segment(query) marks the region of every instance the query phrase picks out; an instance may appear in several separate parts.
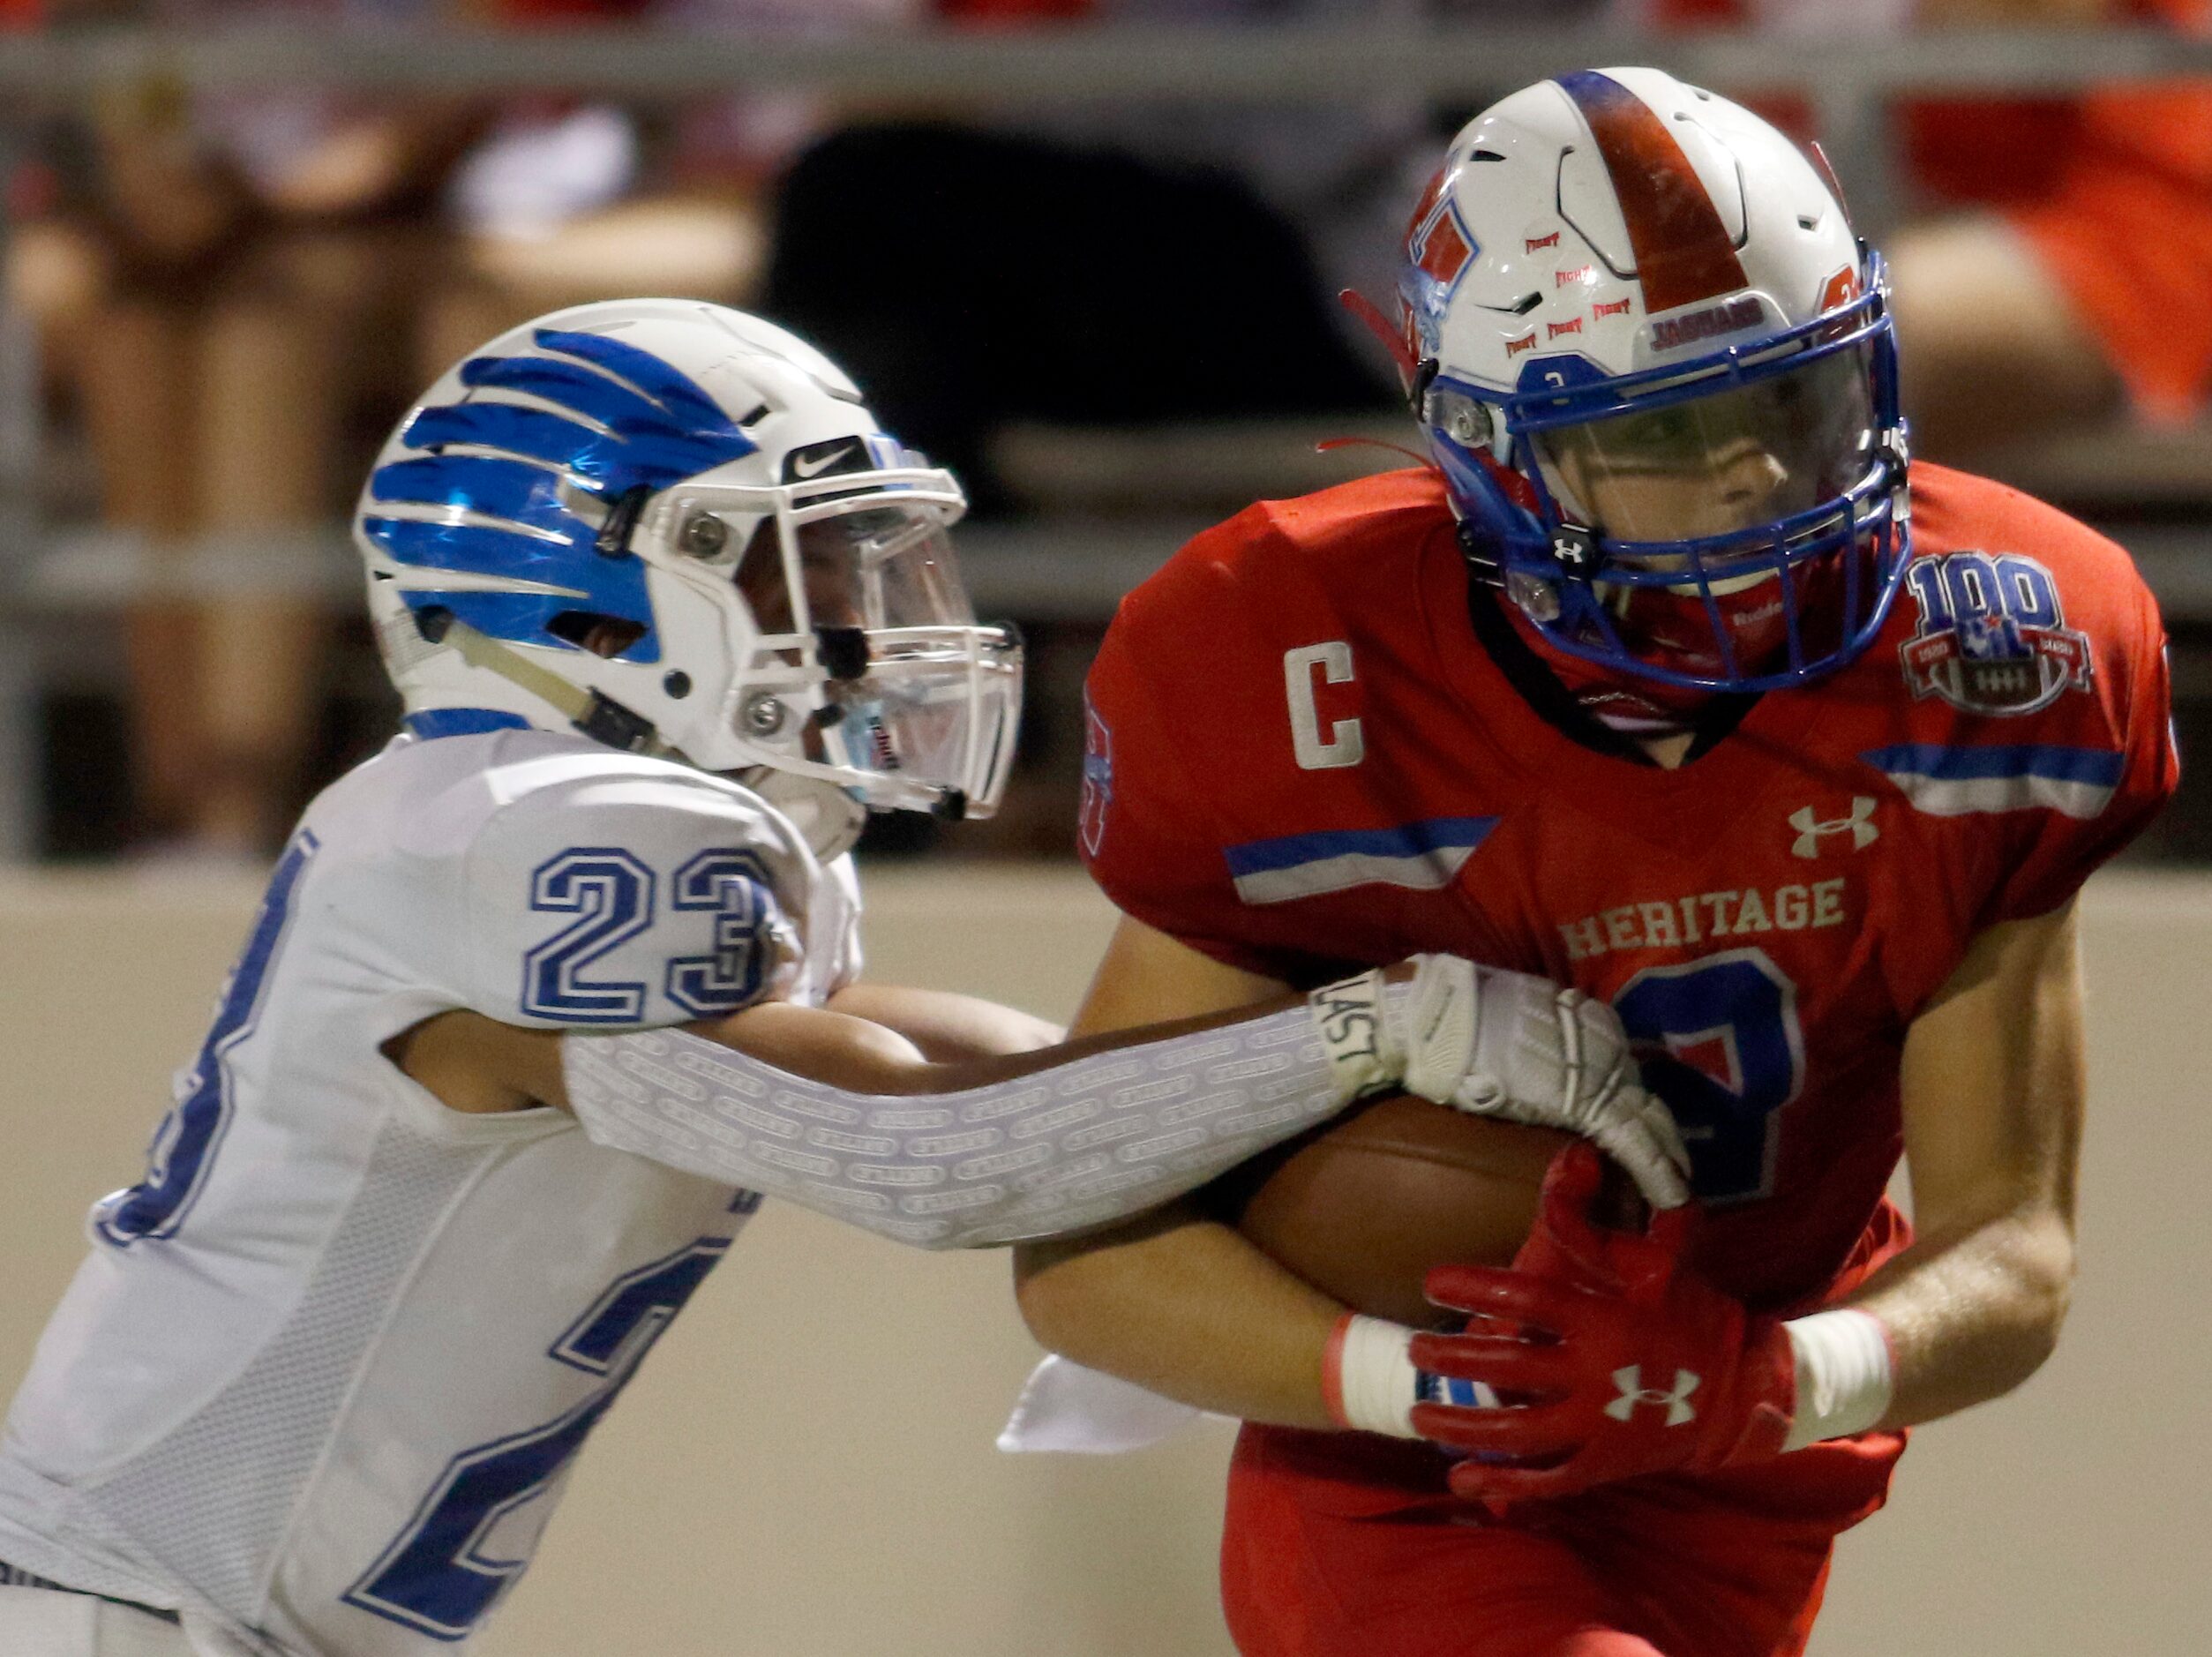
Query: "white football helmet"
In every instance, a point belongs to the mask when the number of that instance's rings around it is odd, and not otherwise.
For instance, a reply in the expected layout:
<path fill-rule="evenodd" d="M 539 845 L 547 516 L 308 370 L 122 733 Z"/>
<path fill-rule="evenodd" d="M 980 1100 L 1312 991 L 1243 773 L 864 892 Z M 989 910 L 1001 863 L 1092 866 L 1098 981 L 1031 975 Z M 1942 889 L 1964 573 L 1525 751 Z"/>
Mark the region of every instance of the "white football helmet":
<path fill-rule="evenodd" d="M 1411 389 L 1476 571 L 1498 582 L 1550 643 L 1571 654 L 1692 689 L 1759 690 L 1803 681 L 1850 660 L 1879 632 L 1907 559 L 1906 434 L 1897 405 L 1894 350 L 1879 259 L 1856 239 L 1826 168 L 1751 111 L 1653 69 L 1624 68 L 1566 73 L 1500 101 L 1459 132 L 1409 225 L 1398 299 Z"/>
<path fill-rule="evenodd" d="M 353 521 L 380 643 L 414 730 L 431 735 L 518 725 L 576 729 L 621 749 L 667 753 L 709 771 L 771 771 L 763 791 L 800 799 L 835 788 L 869 806 L 983 817 L 997 806 L 1010 762 L 1020 701 L 1022 651 L 1009 630 L 976 626 L 945 533 L 965 508 L 958 484 L 881 431 L 851 382 L 820 352 L 779 327 L 734 310 L 695 301 L 643 299 L 591 304 L 551 314 L 506 334 L 443 376 L 397 426 L 367 482 Z"/>

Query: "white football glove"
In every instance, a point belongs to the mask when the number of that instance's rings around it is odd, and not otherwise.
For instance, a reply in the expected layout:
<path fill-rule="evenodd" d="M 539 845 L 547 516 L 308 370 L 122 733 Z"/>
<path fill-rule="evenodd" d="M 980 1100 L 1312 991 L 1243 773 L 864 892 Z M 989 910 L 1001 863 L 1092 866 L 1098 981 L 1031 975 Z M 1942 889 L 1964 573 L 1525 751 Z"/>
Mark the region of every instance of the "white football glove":
<path fill-rule="evenodd" d="M 1368 973 L 1316 992 L 1308 999 L 1349 1097 L 1363 1096 L 1396 1083 L 1423 1098 L 1473 1113 L 1567 1131 L 1590 1140 L 1624 1168 L 1653 1206 L 1670 1209 L 1689 1200 L 1689 1157 L 1669 1111 L 1642 1086 L 1624 1032 L 1610 1006 L 1534 975 L 1482 966 L 1451 955 L 1413 956 L 1416 971 L 1410 986 L 1384 985 L 1380 973 Z"/>

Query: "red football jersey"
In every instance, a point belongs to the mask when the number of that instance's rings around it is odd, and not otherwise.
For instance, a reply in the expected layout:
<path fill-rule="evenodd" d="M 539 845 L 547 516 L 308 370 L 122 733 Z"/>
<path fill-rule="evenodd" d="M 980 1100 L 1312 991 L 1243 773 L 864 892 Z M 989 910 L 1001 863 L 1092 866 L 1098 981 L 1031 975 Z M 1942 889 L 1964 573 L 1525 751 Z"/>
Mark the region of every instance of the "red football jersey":
<path fill-rule="evenodd" d="M 1875 1212 L 1901 1151 L 1898 1068 L 1907 1030 L 1985 926 L 2053 910 L 2152 817 L 2177 783 L 2160 619 L 2126 553 L 2065 514 L 1998 484 L 1923 464 L 1913 470 L 1912 561 L 1882 635 L 1850 666 L 1803 688 L 1765 695 L 1708 751 L 1671 771 L 1577 742 L 1539 710 L 1545 682 L 1513 659 L 1518 634 L 1474 611 L 1497 598 L 1472 592 L 1438 477 L 1410 469 L 1248 510 L 1195 540 L 1123 603 L 1091 673 L 1081 843 L 1092 874 L 1122 911 L 1223 961 L 1302 986 L 1418 951 L 1447 951 L 1574 985 L 1614 1004 L 1692 1150 L 1698 1194 L 1712 1211 L 1702 1263 L 1754 1306 L 1788 1306 L 1823 1291 Z"/>

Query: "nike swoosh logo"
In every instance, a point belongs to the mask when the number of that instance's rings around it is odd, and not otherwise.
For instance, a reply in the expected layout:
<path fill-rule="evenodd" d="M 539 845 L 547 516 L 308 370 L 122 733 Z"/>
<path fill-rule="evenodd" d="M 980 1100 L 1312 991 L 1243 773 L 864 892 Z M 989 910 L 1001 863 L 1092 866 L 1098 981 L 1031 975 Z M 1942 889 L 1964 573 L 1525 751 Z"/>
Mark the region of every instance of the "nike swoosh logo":
<path fill-rule="evenodd" d="M 830 454 L 810 461 L 795 456 L 791 463 L 794 475 L 800 479 L 810 479 L 821 474 L 830 466 L 855 452 L 856 446 L 848 445 Z"/>

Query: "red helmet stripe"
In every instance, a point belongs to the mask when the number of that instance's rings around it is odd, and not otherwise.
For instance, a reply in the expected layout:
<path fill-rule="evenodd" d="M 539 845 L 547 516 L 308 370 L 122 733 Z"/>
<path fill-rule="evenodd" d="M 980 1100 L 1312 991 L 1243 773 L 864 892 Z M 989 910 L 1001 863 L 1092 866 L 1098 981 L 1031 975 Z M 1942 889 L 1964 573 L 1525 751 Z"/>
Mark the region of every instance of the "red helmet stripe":
<path fill-rule="evenodd" d="M 1648 314 L 1739 290 L 1749 284 L 1718 211 L 1685 154 L 1654 110 L 1619 81 L 1586 70 L 1559 76 L 1556 82 L 1574 101 L 1592 131 L 1623 211 Z"/>

